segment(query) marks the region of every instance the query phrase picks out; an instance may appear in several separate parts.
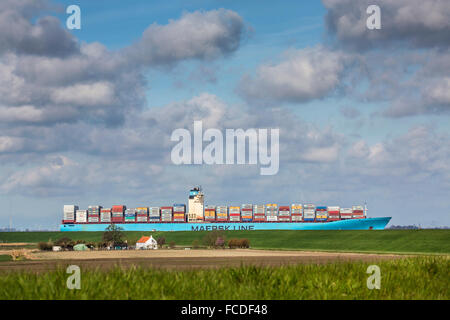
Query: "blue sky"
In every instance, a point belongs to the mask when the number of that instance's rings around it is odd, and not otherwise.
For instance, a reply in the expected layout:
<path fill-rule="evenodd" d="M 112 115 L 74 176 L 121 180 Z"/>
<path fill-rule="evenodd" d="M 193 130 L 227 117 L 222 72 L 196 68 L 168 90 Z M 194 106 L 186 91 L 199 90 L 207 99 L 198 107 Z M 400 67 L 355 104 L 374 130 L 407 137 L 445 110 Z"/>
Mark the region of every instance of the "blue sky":
<path fill-rule="evenodd" d="M 450 155 L 449 133 L 450 81 L 449 25 L 444 18 L 450 8 L 441 2 L 429 7 L 435 14 L 398 18 L 403 9 L 415 13 L 418 1 L 375 1 L 382 9 L 382 29 L 378 32 L 365 30 L 365 11 L 368 1 L 203 1 L 71 1 L 21 0 L 8 7 L 8 1 L 0 10 L 0 25 L 9 23 L 7 12 L 14 12 L 22 22 L 13 24 L 15 38 L 0 32 L 0 68 L 3 72 L 0 83 L 5 88 L 0 94 L 0 155 L 1 167 L 0 204 L 7 210 L 0 213 L 0 226 L 8 225 L 11 214 L 17 227 L 57 226 L 63 204 L 76 203 L 83 207 L 93 204 L 108 206 L 121 202 L 131 206 L 183 202 L 189 188 L 198 184 L 203 185 L 211 202 L 277 202 L 287 204 L 302 201 L 317 201 L 323 204 L 345 206 L 367 201 L 374 216 L 392 215 L 394 224 L 449 225 L 450 172 L 447 160 Z M 191 126 L 198 113 L 218 128 L 266 127 L 268 123 L 281 129 L 280 173 L 272 177 L 262 177 L 255 166 L 175 166 L 170 163 L 170 133 L 174 128 Z M 73 3 L 81 7 L 82 30 L 67 30 L 65 8 Z M 43 21 L 55 21 L 47 30 Z M 209 23 L 203 34 L 195 32 Z M 430 208 L 438 214 L 423 213 Z M 208 35 L 216 27 L 220 32 Z"/>

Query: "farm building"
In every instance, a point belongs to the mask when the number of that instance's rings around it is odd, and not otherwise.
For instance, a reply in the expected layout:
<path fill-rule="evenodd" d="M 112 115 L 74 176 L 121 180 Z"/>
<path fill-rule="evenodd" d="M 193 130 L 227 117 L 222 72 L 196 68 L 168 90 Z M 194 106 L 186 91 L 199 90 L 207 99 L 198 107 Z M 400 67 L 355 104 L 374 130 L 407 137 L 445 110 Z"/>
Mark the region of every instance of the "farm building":
<path fill-rule="evenodd" d="M 136 243 L 136 248 L 137 250 L 142 249 L 157 249 L 157 241 L 151 236 L 142 236 Z"/>

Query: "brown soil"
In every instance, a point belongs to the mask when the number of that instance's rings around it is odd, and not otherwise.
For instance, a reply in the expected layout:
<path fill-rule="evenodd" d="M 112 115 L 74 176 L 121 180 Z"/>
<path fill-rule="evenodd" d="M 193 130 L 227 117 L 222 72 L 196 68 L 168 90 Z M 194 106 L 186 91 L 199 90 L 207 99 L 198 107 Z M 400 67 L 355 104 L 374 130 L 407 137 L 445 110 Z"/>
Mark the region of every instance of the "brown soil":
<path fill-rule="evenodd" d="M 17 243 L 4 243 L 0 242 L 0 247 L 18 246 L 22 246 L 37 245 L 34 243 L 19 242 Z"/>
<path fill-rule="evenodd" d="M 24 261 L 4 262 L 0 263 L 0 272 L 24 270 L 36 272 L 49 270 L 73 264 L 85 268 L 109 269 L 117 265 L 126 268 L 134 266 L 170 269 L 182 269 L 217 268 L 231 266 L 250 265 L 273 266 L 288 265 L 306 263 L 313 263 L 317 264 L 337 262 L 362 261 L 368 262 L 406 257 L 405 255 L 342 253 L 286 251 L 238 249 L 236 250 L 181 250 L 109 251 L 61 252 L 36 252 L 32 253 L 33 260 Z"/>

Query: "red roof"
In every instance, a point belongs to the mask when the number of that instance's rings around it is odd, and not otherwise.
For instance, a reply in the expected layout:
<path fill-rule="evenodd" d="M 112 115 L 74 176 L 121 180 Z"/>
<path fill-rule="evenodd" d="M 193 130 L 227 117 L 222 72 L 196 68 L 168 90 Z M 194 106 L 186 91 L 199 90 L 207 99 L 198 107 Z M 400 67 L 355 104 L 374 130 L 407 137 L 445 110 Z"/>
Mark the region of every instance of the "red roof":
<path fill-rule="evenodd" d="M 144 243 L 146 242 L 151 238 L 147 236 L 143 236 L 136 242 L 139 243 Z"/>

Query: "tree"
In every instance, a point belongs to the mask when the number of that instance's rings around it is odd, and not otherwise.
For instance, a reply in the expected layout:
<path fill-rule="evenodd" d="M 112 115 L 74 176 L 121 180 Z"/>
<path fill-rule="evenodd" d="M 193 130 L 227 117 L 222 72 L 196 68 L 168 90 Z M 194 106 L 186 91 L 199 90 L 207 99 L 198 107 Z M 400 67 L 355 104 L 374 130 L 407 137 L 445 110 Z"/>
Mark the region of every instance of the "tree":
<path fill-rule="evenodd" d="M 195 249 L 199 248 L 199 239 L 198 241 L 197 239 L 192 242 L 192 247 Z"/>
<path fill-rule="evenodd" d="M 54 245 L 50 242 L 39 242 L 37 246 L 38 246 L 39 250 L 47 251 L 51 251 L 53 246 Z"/>
<path fill-rule="evenodd" d="M 159 247 L 162 248 L 162 247 L 165 243 L 165 238 L 163 237 L 158 237 L 156 240 Z"/>
<path fill-rule="evenodd" d="M 224 248 L 225 244 L 225 240 L 221 237 L 219 237 L 216 239 L 215 246 L 218 247 Z"/>
<path fill-rule="evenodd" d="M 242 239 L 241 238 L 240 247 L 243 248 L 249 248 L 250 246 L 250 241 L 246 238 Z"/>
<path fill-rule="evenodd" d="M 210 247 L 214 247 L 216 244 L 217 239 L 220 238 L 225 239 L 225 236 L 223 232 L 222 231 L 214 230 L 213 231 L 207 232 L 202 241 L 205 246 Z"/>
<path fill-rule="evenodd" d="M 75 242 L 69 238 L 68 237 L 64 237 L 62 238 L 61 238 L 54 243 L 56 246 L 60 246 L 65 249 L 72 249 L 75 244 Z"/>
<path fill-rule="evenodd" d="M 103 238 L 102 236 L 103 241 L 113 245 L 114 246 L 120 246 L 124 244 L 123 236 L 124 237 L 122 230 L 124 230 L 123 229 L 113 224 L 112 224 L 108 226 L 103 234 Z"/>
<path fill-rule="evenodd" d="M 230 249 L 235 248 L 238 246 L 238 239 L 231 239 L 228 241 L 228 245 Z"/>
<path fill-rule="evenodd" d="M 229 249 L 230 248 L 249 248 L 250 246 L 250 242 L 248 239 L 244 238 L 245 239 L 230 239 L 228 242 Z"/>

